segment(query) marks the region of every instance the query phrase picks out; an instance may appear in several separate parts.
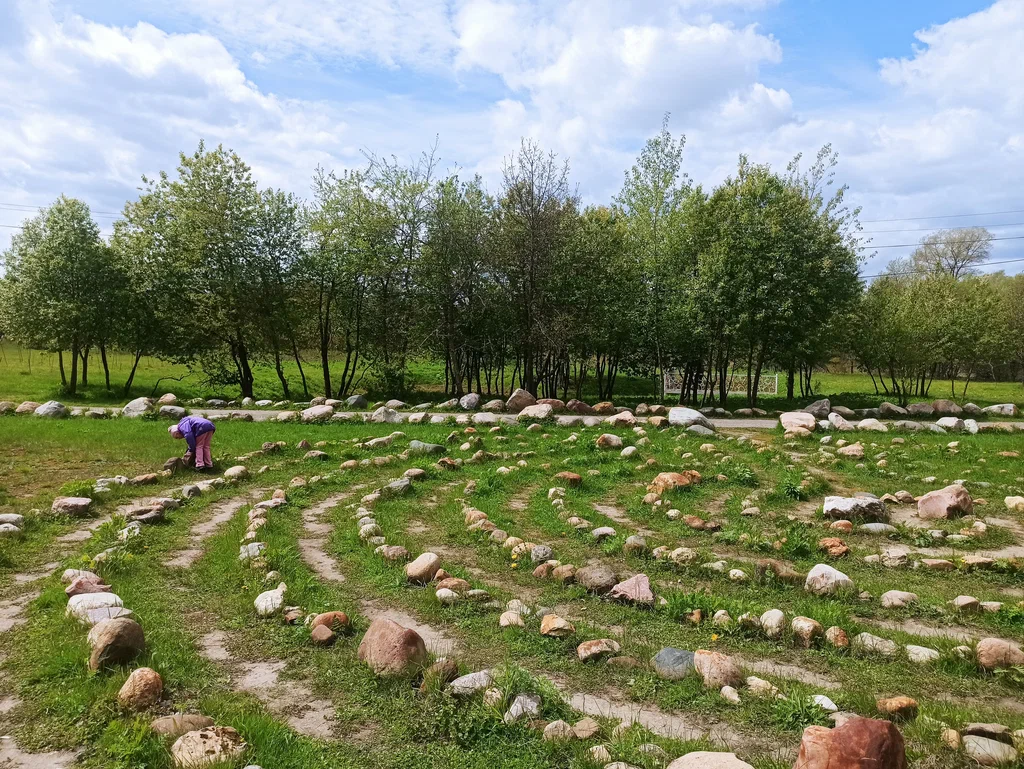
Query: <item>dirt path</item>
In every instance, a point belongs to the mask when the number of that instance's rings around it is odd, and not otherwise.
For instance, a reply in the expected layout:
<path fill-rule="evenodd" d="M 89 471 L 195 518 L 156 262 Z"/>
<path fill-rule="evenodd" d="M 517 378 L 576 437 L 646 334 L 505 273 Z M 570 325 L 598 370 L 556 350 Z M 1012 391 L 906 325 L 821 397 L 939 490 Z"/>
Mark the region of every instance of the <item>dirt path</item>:
<path fill-rule="evenodd" d="M 77 754 L 65 751 L 41 753 L 28 753 L 21 751 L 10 736 L 0 736 L 0 769 L 70 769 L 75 763 Z"/>
<path fill-rule="evenodd" d="M 162 565 L 173 568 L 187 568 L 202 556 L 203 552 L 201 546 L 203 542 L 214 534 L 219 528 L 230 520 L 241 508 L 269 492 L 264 489 L 254 489 L 241 496 L 231 498 L 213 505 L 207 518 L 194 524 L 191 528 L 187 547 L 175 553 Z"/>
<path fill-rule="evenodd" d="M 325 514 L 356 494 L 360 490 L 367 487 L 365 483 L 351 487 L 349 491 L 331 496 L 318 503 L 303 510 L 303 530 L 306 536 L 297 542 L 302 559 L 322 579 L 333 582 L 345 582 L 345 577 L 338 568 L 336 561 L 326 551 L 327 540 L 333 529 L 333 525 L 321 522 Z"/>
<path fill-rule="evenodd" d="M 287 664 L 285 660 L 273 659 L 250 662 L 236 659 L 227 647 L 231 637 L 224 631 L 213 631 L 197 639 L 201 655 L 215 663 L 229 673 L 231 680 L 231 687 L 236 691 L 252 694 L 265 704 L 270 711 L 283 720 L 297 733 L 319 739 L 330 739 L 334 732 L 334 704 L 328 700 L 315 698 L 308 682 L 300 679 L 289 679 L 280 677 Z"/>

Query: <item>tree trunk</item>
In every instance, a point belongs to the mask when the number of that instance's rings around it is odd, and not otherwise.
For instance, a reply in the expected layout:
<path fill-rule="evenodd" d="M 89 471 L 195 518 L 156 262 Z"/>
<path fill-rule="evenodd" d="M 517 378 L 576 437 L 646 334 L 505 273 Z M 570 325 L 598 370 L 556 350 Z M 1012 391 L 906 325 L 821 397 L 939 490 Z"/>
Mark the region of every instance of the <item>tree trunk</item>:
<path fill-rule="evenodd" d="M 105 343 L 100 345 L 100 352 L 102 365 L 103 365 L 105 381 L 105 388 L 109 393 L 110 389 L 110 375 L 108 362 L 106 352 L 106 346 Z"/>
<path fill-rule="evenodd" d="M 88 364 L 90 348 L 91 347 L 87 346 L 81 351 L 81 384 L 84 388 L 88 386 Z"/>
<path fill-rule="evenodd" d="M 136 371 L 143 352 L 142 350 L 138 350 L 135 354 L 134 361 L 128 377 L 123 388 L 123 394 L 125 398 L 129 395 Z"/>
<path fill-rule="evenodd" d="M 71 377 L 67 391 L 69 395 L 76 395 L 77 389 L 79 354 L 80 354 L 77 339 L 72 341 L 72 348 L 71 352 L 72 358 Z"/>
<path fill-rule="evenodd" d="M 64 365 L 63 352 L 62 350 L 58 350 L 58 356 L 59 368 L 61 380 L 61 384 L 62 390 L 67 390 L 67 379 Z"/>

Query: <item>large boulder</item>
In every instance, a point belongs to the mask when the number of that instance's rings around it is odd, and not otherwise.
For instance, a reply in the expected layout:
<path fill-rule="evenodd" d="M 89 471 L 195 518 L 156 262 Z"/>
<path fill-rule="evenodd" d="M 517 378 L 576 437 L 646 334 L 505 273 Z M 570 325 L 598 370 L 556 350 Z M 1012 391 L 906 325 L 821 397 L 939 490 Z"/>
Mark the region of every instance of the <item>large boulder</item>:
<path fill-rule="evenodd" d="M 570 399 L 565 405 L 566 410 L 575 414 L 582 416 L 591 416 L 596 414 L 596 413 L 593 407 L 586 403 L 577 399 Z"/>
<path fill-rule="evenodd" d="M 378 675 L 401 675 L 418 671 L 423 667 L 427 659 L 426 647 L 422 638 L 416 631 L 403 627 L 390 619 L 379 617 L 371 623 L 358 648 L 357 655 L 359 660 L 365 663 Z"/>
<path fill-rule="evenodd" d="M 186 409 L 180 406 L 174 405 L 163 405 L 159 407 L 158 414 L 161 418 L 169 419 L 179 421 L 186 415 Z"/>
<path fill-rule="evenodd" d="M 666 680 L 680 680 L 693 672 L 695 656 L 693 652 L 671 647 L 664 647 L 651 660 L 651 664 L 657 676 Z"/>
<path fill-rule="evenodd" d="M 834 729 L 818 726 L 809 726 L 804 731 L 794 769 L 906 769 L 907 764 L 903 737 L 896 726 L 889 721 L 854 717 Z"/>
<path fill-rule="evenodd" d="M 334 408 L 325 404 L 309 407 L 301 412 L 300 418 L 303 423 L 321 423 L 329 421 L 334 413 Z"/>
<path fill-rule="evenodd" d="M 669 410 L 668 419 L 670 425 L 679 427 L 688 428 L 694 425 L 698 425 L 711 430 L 715 430 L 714 426 L 706 416 L 700 412 L 694 409 L 685 407 L 674 407 Z"/>
<path fill-rule="evenodd" d="M 978 664 L 987 671 L 1024 665 L 1024 653 L 1019 644 L 998 638 L 984 638 L 978 642 L 975 651 Z"/>
<path fill-rule="evenodd" d="M 89 661 L 89 669 L 94 670 L 126 663 L 136 658 L 145 649 L 145 639 L 142 627 L 133 619 L 123 617 L 119 618 L 104 620 L 93 627 L 89 634 L 89 640 L 92 649 Z"/>
<path fill-rule="evenodd" d="M 961 414 L 963 410 L 959 405 L 952 401 L 947 399 L 939 399 L 932 402 L 933 412 L 937 414 L 957 416 Z"/>
<path fill-rule="evenodd" d="M 700 475 L 697 471 L 691 470 L 687 470 L 682 472 L 665 472 L 659 473 L 647 487 L 647 491 L 659 494 L 663 494 L 668 491 L 693 485 L 699 484 L 702 480 Z"/>
<path fill-rule="evenodd" d="M 47 418 L 62 418 L 67 417 L 69 413 L 67 407 L 63 404 L 55 400 L 51 400 L 41 405 L 33 411 L 36 416 Z"/>
<path fill-rule="evenodd" d="M 518 387 L 511 395 L 504 405 L 508 412 L 517 413 L 525 408 L 537 404 L 537 399 L 528 391 Z"/>
<path fill-rule="evenodd" d="M 847 575 L 826 564 L 817 564 L 811 569 L 806 578 L 804 587 L 806 591 L 819 595 L 831 595 L 841 592 L 854 589 L 854 583 Z"/>
<path fill-rule="evenodd" d="M 65 515 L 75 517 L 86 516 L 92 503 L 92 499 L 85 497 L 58 497 L 52 502 L 51 511 L 57 515 Z"/>
<path fill-rule="evenodd" d="M 154 412 L 155 405 L 152 399 L 145 397 L 139 397 L 131 401 L 123 407 L 121 414 L 123 417 L 136 418 L 148 415 Z"/>
<path fill-rule="evenodd" d="M 345 401 L 345 405 L 349 408 L 356 410 L 365 410 L 369 404 L 367 400 L 362 394 L 356 394 L 348 397 Z"/>
<path fill-rule="evenodd" d="M 599 595 L 607 593 L 615 586 L 618 580 L 613 570 L 605 564 L 594 564 L 578 569 L 575 573 L 575 582 L 588 591 Z"/>
<path fill-rule="evenodd" d="M 14 413 L 19 415 L 24 414 L 30 414 L 34 413 L 36 409 L 40 407 L 41 404 L 37 402 L 25 401 L 18 405 Z"/>
<path fill-rule="evenodd" d="M 522 421 L 533 420 L 544 420 L 550 418 L 554 411 L 552 405 L 537 403 L 536 404 L 525 407 L 519 411 L 518 419 Z"/>
<path fill-rule="evenodd" d="M 836 520 L 840 519 L 855 520 L 883 521 L 888 519 L 888 512 L 884 503 L 879 499 L 871 497 L 851 497 L 827 496 L 824 501 L 823 512 L 825 518 Z"/>
<path fill-rule="evenodd" d="M 163 691 L 163 682 L 161 676 L 154 669 L 143 667 L 135 670 L 130 674 L 118 693 L 118 703 L 127 710 L 143 710 L 156 704 L 160 701 Z"/>
<path fill-rule="evenodd" d="M 780 422 L 782 426 L 787 432 L 797 429 L 803 429 L 813 433 L 817 427 L 817 420 L 814 415 L 804 411 L 798 411 L 796 412 L 786 412 L 780 415 Z M 826 413 L 824 418 L 828 416 Z"/>
<path fill-rule="evenodd" d="M 803 409 L 801 411 L 811 415 L 817 420 L 821 420 L 826 419 L 832 410 L 830 400 L 826 398 L 814 402 Z"/>
<path fill-rule="evenodd" d="M 911 403 L 906 408 L 907 413 L 911 415 L 926 416 L 934 415 L 935 411 L 931 403 L 923 402 L 918 403 Z"/>
<path fill-rule="evenodd" d="M 407 564 L 405 569 L 407 579 L 410 583 L 417 584 L 426 584 L 433 579 L 440 567 L 441 561 L 439 556 L 431 552 L 424 552 L 413 561 Z"/>
<path fill-rule="evenodd" d="M 948 519 L 973 514 L 973 501 L 969 492 L 962 486 L 958 484 L 953 484 L 944 488 L 932 491 L 919 498 L 917 516 L 926 520 Z"/>
<path fill-rule="evenodd" d="M 613 586 L 607 595 L 612 599 L 639 605 L 653 605 L 655 598 L 651 589 L 649 577 L 644 574 L 638 574 Z"/>
<path fill-rule="evenodd" d="M 724 686 L 740 687 L 744 681 L 743 672 L 739 665 L 726 655 L 719 652 L 698 649 L 694 655 L 694 665 L 697 671 L 702 677 L 706 686 L 715 689 L 720 689 Z"/>
<path fill-rule="evenodd" d="M 235 765 L 246 751 L 247 746 L 237 731 L 231 727 L 214 726 L 185 733 L 175 741 L 170 750 L 176 769 L 200 769 L 207 767 Z"/>
<path fill-rule="evenodd" d="M 402 422 L 402 416 L 394 409 L 385 405 L 377 409 L 370 415 L 369 420 L 372 423 L 378 423 L 397 424 Z"/>
<path fill-rule="evenodd" d="M 1003 404 L 998 404 L 982 408 L 981 411 L 986 414 L 993 415 L 1016 417 L 1019 416 L 1019 410 L 1017 405 L 1012 403 L 1005 403 Z"/>
<path fill-rule="evenodd" d="M 481 401 L 481 396 L 476 393 L 469 393 L 459 398 L 459 405 L 462 410 L 469 411 L 473 411 L 477 409 Z"/>

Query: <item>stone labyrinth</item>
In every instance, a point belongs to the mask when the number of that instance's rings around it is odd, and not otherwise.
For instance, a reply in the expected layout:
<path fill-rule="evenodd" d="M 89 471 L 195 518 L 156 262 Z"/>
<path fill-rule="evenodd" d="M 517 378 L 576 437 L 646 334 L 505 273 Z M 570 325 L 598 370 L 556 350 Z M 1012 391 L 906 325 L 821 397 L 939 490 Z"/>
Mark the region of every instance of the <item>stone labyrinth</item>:
<path fill-rule="evenodd" d="M 217 475 L 195 475 L 176 464 L 131 479 L 106 466 L 80 495 L 27 499 L 25 513 L 4 513 L 0 570 L 0 767 L 126 766 L 606 767 L 739 768 L 1015 764 L 1024 739 L 1024 495 L 1016 409 L 909 422 L 906 414 L 845 415 L 825 402 L 781 417 L 781 427 L 762 431 L 738 429 L 689 409 L 590 407 L 527 403 L 521 394 L 501 411 L 427 415 L 384 407 L 335 420 L 335 401 L 261 423 L 223 419 L 214 442 Z M 226 457 L 217 445 L 228 432 L 251 443 L 248 452 Z M 157 441 L 167 437 L 153 404 L 141 404 Z M 101 425 L 114 435 L 129 413 Z"/>

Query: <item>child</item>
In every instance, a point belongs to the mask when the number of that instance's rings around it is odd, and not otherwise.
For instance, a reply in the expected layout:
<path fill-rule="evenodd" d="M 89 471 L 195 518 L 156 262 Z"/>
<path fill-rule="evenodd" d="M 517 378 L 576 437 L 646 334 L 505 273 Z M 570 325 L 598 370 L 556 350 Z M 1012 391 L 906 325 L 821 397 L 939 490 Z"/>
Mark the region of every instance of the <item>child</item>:
<path fill-rule="evenodd" d="M 212 436 L 216 429 L 214 423 L 202 417 L 186 416 L 177 425 L 169 426 L 169 432 L 173 439 L 185 439 L 189 449 L 188 453 L 194 456 L 196 470 L 212 469 L 213 465 L 210 447 Z M 188 463 L 188 454 L 186 454 L 186 463 Z"/>

